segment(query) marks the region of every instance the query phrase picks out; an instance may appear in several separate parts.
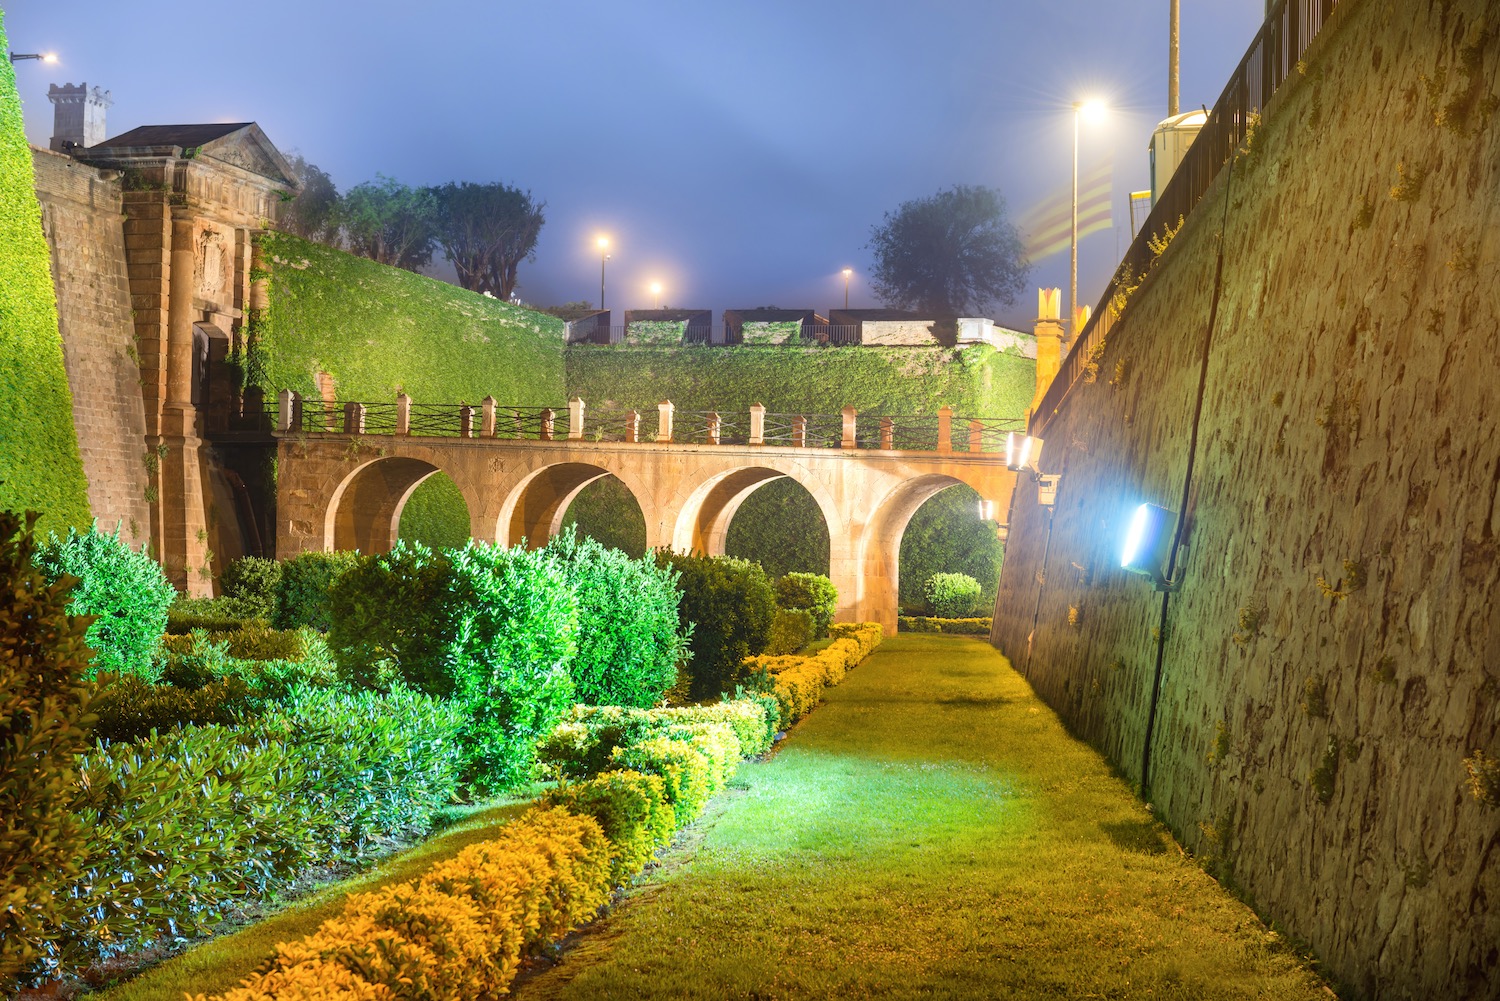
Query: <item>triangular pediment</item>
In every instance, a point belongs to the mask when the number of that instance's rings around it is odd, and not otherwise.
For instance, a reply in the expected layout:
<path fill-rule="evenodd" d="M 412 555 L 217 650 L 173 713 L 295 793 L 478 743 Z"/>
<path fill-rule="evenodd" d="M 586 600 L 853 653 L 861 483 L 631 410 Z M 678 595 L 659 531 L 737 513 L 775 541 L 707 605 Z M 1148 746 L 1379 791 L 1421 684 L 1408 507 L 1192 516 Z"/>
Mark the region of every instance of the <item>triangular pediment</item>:
<path fill-rule="evenodd" d="M 300 190 L 300 185 L 290 165 L 256 123 L 248 123 L 239 129 L 204 143 L 200 148 L 200 155 L 229 164 L 274 181 L 293 191 Z"/>

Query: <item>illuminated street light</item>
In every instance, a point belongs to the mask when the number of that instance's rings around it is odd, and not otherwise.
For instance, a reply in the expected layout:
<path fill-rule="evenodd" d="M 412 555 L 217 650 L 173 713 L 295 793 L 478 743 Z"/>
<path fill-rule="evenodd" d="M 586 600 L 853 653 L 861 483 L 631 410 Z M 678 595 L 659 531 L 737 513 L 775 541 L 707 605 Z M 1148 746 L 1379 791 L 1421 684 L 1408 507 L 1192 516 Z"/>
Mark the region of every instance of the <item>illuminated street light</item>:
<path fill-rule="evenodd" d="M 653 309 L 660 310 L 660 297 L 663 287 L 661 283 L 658 281 L 651 283 L 650 289 L 653 295 Z"/>
<path fill-rule="evenodd" d="M 608 237 L 600 235 L 595 242 L 601 254 L 601 271 L 599 307 L 601 311 L 605 308 L 605 264 L 610 258 L 608 250 L 610 242 Z"/>
<path fill-rule="evenodd" d="M 849 306 L 849 286 L 852 275 L 852 269 L 847 267 L 842 270 L 842 274 L 844 281 L 844 308 L 847 310 Z"/>
<path fill-rule="evenodd" d="M 12 64 L 24 60 L 38 60 L 45 63 L 54 64 L 58 62 L 58 56 L 54 53 L 20 53 L 10 52 L 9 59 Z"/>
<path fill-rule="evenodd" d="M 1129 572 L 1149 577 L 1158 590 L 1176 590 L 1176 584 L 1167 577 L 1176 514 L 1154 504 L 1144 503 L 1137 507 L 1128 526 L 1121 552 L 1121 568 Z"/>
<path fill-rule="evenodd" d="M 1071 243 L 1070 266 L 1070 337 L 1076 338 L 1079 332 L 1080 311 L 1077 300 L 1078 290 L 1077 286 L 1078 210 L 1078 169 L 1080 120 L 1085 118 L 1091 123 L 1099 121 L 1105 113 L 1105 107 L 1099 100 L 1074 102 L 1074 120 L 1072 188 Z"/>

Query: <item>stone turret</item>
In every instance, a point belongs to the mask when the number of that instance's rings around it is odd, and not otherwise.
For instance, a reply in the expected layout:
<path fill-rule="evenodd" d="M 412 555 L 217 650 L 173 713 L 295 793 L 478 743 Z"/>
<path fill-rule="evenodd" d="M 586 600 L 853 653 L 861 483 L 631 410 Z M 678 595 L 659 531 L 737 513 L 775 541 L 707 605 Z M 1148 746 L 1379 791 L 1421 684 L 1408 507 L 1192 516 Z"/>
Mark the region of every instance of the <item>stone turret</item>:
<path fill-rule="evenodd" d="M 50 149 L 65 153 L 76 146 L 86 148 L 103 142 L 106 137 L 106 110 L 113 105 L 110 93 L 96 86 L 90 89 L 86 82 L 79 84 L 49 85 L 48 97 L 55 107 L 54 133 L 50 141 Z"/>

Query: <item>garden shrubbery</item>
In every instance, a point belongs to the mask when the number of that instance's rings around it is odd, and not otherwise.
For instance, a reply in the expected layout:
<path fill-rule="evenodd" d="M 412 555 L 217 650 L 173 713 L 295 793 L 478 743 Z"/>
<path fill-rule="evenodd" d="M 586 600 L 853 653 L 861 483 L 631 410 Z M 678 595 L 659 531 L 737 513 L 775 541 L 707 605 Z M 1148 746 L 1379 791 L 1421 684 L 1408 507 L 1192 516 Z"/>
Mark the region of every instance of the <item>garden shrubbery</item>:
<path fill-rule="evenodd" d="M 66 539 L 53 535 L 36 551 L 35 562 L 49 582 L 56 582 L 66 577 L 77 578 L 69 591 L 68 613 L 96 616 L 86 633 L 89 645 L 96 651 L 90 674 L 133 674 L 152 681 L 157 677 L 155 648 L 166 627 L 167 612 L 176 594 L 157 563 L 143 552 L 132 551 L 115 533 L 102 533 L 96 526 L 83 533 L 70 528 Z"/>
<path fill-rule="evenodd" d="M 776 604 L 770 583 L 759 564 L 728 557 L 710 557 L 659 552 L 657 559 L 680 572 L 678 586 L 682 596 L 678 612 L 685 632 L 691 626 L 689 669 L 693 699 L 715 698 L 733 686 L 747 657 L 762 652 L 769 641 Z"/>
<path fill-rule="evenodd" d="M 898 620 L 898 629 L 902 632 L 925 633 L 940 633 L 962 635 L 979 635 L 988 636 L 992 628 L 992 619 L 987 617 L 981 618 L 943 618 L 912 616 L 901 616 Z"/>
<path fill-rule="evenodd" d="M 831 580 L 823 575 L 793 572 L 787 574 L 776 581 L 774 587 L 776 604 L 783 609 L 805 610 L 813 622 L 813 639 L 826 637 L 837 608 L 837 591 Z"/>
<path fill-rule="evenodd" d="M 964 618 L 973 614 L 980 602 L 981 585 L 975 578 L 961 573 L 936 573 L 924 582 L 924 594 L 932 617 L 948 619 Z"/>
<path fill-rule="evenodd" d="M 881 641 L 884 632 L 878 623 L 834 624 L 829 632 L 834 641 L 823 649 L 809 656 L 761 656 L 750 658 L 746 664 L 751 670 L 768 674 L 779 706 L 782 725 L 789 726 L 807 713 L 821 701 L 824 688 L 842 682 L 846 672 L 865 658 Z"/>
<path fill-rule="evenodd" d="M 774 655 L 792 654 L 802 649 L 814 639 L 815 627 L 811 613 L 804 609 L 777 608 L 774 614 L 765 652 Z"/>

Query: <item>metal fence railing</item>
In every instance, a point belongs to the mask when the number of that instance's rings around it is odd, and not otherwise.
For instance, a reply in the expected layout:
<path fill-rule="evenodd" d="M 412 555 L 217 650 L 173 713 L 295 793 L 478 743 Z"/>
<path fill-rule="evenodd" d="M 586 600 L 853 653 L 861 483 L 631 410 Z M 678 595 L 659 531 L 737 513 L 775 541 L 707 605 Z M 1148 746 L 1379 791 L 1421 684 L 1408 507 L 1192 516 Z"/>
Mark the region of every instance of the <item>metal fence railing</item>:
<path fill-rule="evenodd" d="M 1193 142 L 1125 254 L 1091 318 L 1073 344 L 1060 369 L 1032 416 L 1032 432 L 1042 436 L 1065 396 L 1096 362 L 1099 350 L 1120 318 L 1114 304 L 1122 287 L 1133 285 L 1149 272 L 1157 255 L 1150 244 L 1191 214 L 1219 174 L 1258 124 L 1261 112 L 1290 75 L 1338 5 L 1339 0 L 1277 0 Z"/>
<path fill-rule="evenodd" d="M 715 325 L 695 324 L 683 325 L 679 332 L 663 329 L 663 321 L 643 321 L 642 325 L 617 325 L 580 328 L 571 335 L 570 343 L 600 345 L 641 344 L 672 344 L 722 346 L 735 346 L 743 343 L 742 327 L 738 325 Z M 861 327 L 857 325 L 808 324 L 800 327 L 800 343 L 839 346 L 857 345 L 861 343 Z"/>

